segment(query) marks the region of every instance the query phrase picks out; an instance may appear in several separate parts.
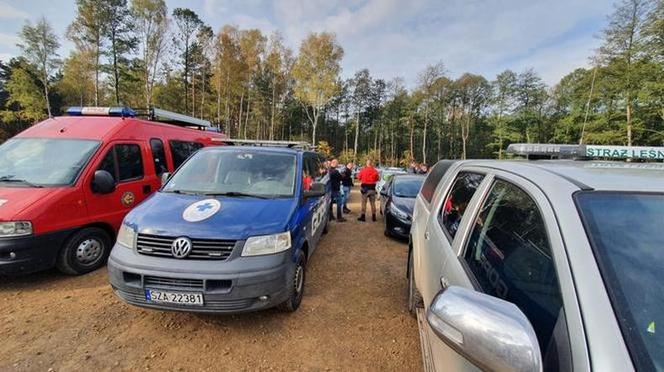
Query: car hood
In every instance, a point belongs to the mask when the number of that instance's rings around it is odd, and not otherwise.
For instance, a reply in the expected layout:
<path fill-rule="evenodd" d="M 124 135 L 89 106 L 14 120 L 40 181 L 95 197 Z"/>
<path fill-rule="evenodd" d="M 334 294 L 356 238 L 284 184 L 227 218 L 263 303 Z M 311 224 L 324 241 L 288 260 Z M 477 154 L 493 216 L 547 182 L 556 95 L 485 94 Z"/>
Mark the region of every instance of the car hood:
<path fill-rule="evenodd" d="M 392 203 L 398 208 L 408 213 L 408 215 L 412 217 L 414 207 L 416 198 L 410 198 L 398 197 L 394 196 L 392 200 Z"/>
<path fill-rule="evenodd" d="M 45 188 L 23 187 L 0 187 L 0 221 L 8 221 L 14 219 L 21 212 L 36 202 L 42 202 L 49 198 L 57 197 L 61 190 L 60 188 Z"/>
<path fill-rule="evenodd" d="M 272 234 L 285 231 L 297 205 L 297 199 L 261 199 L 245 197 L 212 197 L 158 192 L 130 212 L 125 219 L 125 223 L 137 229 L 141 233 L 170 236 L 184 236 L 207 239 L 224 239 L 243 240 L 251 236 Z M 207 199 L 217 199 L 220 203 L 220 209 L 213 215 L 203 220 L 196 222 L 188 222 L 182 217 L 185 209 L 195 203 Z"/>

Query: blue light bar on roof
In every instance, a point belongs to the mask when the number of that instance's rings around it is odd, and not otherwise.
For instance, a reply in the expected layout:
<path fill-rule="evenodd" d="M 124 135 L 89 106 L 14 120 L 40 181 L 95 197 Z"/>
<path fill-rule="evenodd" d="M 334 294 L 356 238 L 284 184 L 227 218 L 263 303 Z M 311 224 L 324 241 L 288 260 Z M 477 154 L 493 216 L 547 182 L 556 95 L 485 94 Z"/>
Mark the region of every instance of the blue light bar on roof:
<path fill-rule="evenodd" d="M 68 116 L 101 116 L 124 117 L 135 117 L 136 115 L 135 111 L 130 108 L 126 107 L 70 107 L 67 111 Z"/>

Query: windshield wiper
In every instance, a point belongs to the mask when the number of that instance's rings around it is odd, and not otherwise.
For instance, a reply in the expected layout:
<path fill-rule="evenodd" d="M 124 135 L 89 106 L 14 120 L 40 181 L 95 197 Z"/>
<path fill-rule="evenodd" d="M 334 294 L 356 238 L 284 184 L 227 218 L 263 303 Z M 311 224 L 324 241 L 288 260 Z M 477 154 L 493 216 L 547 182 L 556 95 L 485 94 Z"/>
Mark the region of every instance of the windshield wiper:
<path fill-rule="evenodd" d="M 162 192 L 168 193 L 172 193 L 190 195 L 206 195 L 204 194 L 199 192 L 184 190 L 179 190 L 175 189 L 177 190 L 162 190 Z"/>
<path fill-rule="evenodd" d="M 204 193 L 201 195 L 210 196 L 219 196 L 238 197 L 252 197 L 262 199 L 269 199 L 270 197 L 262 195 L 245 193 L 241 192 L 232 191 L 230 192 L 208 193 Z"/>
<path fill-rule="evenodd" d="M 4 176 L 0 177 L 0 182 L 15 183 L 21 183 L 27 185 L 31 187 L 39 188 L 43 188 L 44 186 L 32 183 L 32 182 L 22 179 L 15 179 L 13 175 L 8 175 L 10 176 Z"/>

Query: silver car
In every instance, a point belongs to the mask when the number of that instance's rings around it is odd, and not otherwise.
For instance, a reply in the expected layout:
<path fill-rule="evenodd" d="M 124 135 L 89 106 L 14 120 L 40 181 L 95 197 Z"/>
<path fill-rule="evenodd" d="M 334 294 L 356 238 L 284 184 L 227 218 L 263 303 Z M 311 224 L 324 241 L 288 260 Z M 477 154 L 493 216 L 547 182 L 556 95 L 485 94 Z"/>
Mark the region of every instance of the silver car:
<path fill-rule="evenodd" d="M 408 265 L 409 309 L 419 317 L 425 369 L 441 371 L 466 370 L 521 371 L 599 371 L 664 370 L 664 331 L 656 332 L 664 323 L 664 164 L 657 163 L 562 160 L 521 161 L 440 161 L 428 176 L 416 201 L 411 232 Z M 649 148 L 654 159 L 664 159 L 664 148 Z M 590 150 L 583 147 L 574 154 Z"/>

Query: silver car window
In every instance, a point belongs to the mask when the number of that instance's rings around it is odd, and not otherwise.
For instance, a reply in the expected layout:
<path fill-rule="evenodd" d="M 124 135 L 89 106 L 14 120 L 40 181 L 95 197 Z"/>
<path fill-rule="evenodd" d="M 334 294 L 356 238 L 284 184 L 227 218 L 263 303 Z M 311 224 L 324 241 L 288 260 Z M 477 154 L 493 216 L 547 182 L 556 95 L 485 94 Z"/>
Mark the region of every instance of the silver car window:
<path fill-rule="evenodd" d="M 537 335 L 543 355 L 545 370 L 566 370 L 569 365 L 569 348 L 562 297 L 544 221 L 536 204 L 527 193 L 516 186 L 503 180 L 496 180 L 493 185 L 473 225 L 463 260 L 475 281 L 483 292 L 513 303 L 520 308 L 528 318 Z"/>

